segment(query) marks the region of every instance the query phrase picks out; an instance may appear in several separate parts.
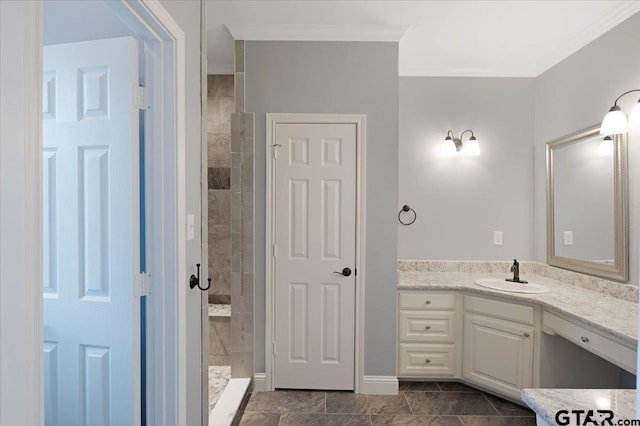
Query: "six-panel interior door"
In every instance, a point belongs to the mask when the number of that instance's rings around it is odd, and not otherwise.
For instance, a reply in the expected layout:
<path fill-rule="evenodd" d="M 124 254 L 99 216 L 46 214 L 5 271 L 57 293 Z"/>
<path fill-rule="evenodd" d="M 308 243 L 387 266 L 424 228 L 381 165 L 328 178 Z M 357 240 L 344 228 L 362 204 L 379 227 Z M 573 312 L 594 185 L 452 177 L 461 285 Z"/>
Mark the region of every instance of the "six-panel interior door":
<path fill-rule="evenodd" d="M 129 37 L 49 46 L 44 47 L 43 145 L 44 297 L 45 425 L 139 425 L 139 343 L 138 301 L 134 295 L 134 276 L 139 269 L 139 238 L 138 111 L 134 109 L 133 96 L 138 80 L 137 42 Z"/>
<path fill-rule="evenodd" d="M 345 276 L 336 273 L 348 268 L 355 272 L 356 200 L 356 124 L 276 124 L 276 147 L 275 188 L 275 343 L 274 388 L 330 389 L 354 390 L 355 309 L 355 273 Z"/>

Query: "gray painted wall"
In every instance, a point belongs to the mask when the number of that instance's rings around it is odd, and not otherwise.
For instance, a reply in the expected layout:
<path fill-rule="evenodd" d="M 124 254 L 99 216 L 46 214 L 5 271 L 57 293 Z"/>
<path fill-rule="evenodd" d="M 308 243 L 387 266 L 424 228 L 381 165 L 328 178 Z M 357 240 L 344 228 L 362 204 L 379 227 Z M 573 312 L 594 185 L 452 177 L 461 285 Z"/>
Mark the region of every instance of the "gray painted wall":
<path fill-rule="evenodd" d="M 201 232 L 199 224 L 201 223 L 201 104 L 200 39 L 201 14 L 199 1 L 160 0 L 162 4 L 183 31 L 185 35 L 186 50 L 185 54 L 186 66 L 186 206 L 187 214 L 194 214 L 196 226 L 195 239 L 186 243 L 186 262 L 189 274 L 195 273 L 195 264 L 201 262 Z M 197 290 L 187 291 L 187 348 L 187 394 L 193 396 L 187 398 L 187 425 L 201 424 L 201 402 L 199 397 L 201 390 L 201 372 L 199 367 L 201 362 L 201 292 Z M 184 285 L 187 285 L 187 277 L 184 277 Z M 189 368 L 197 365 L 199 368 Z"/>
<path fill-rule="evenodd" d="M 640 87 L 640 61 L 637 56 L 640 51 L 640 13 L 635 15 L 536 78 L 535 99 L 535 240 L 534 259 L 542 262 L 546 262 L 546 170 L 545 145 L 547 141 L 599 123 L 617 96 L 627 90 Z M 629 135 L 630 254 L 630 283 L 638 285 L 640 169 L 640 131 L 636 130 Z M 629 113 L 639 96 L 629 96 L 621 102 L 621 107 Z"/>
<path fill-rule="evenodd" d="M 398 258 L 403 259 L 458 260 L 490 260 L 531 259 L 533 247 L 533 200 L 531 195 L 533 188 L 533 148 L 534 80 L 527 78 L 464 78 L 402 77 L 400 81 L 399 205 L 408 204 L 416 210 L 418 218 L 412 226 L 398 225 Z M 480 142 L 480 157 L 440 157 L 440 149 L 449 128 L 458 136 L 466 129 L 472 129 Z M 503 246 L 493 245 L 493 231 L 504 231 Z"/>
<path fill-rule="evenodd" d="M 367 113 L 367 177 L 365 355 L 364 370 L 366 375 L 396 375 L 396 293 L 398 169 L 398 43 L 270 42 L 246 42 L 246 110 L 255 113 L 256 151 L 256 192 L 255 196 L 256 222 L 255 316 L 256 372 L 264 372 L 265 294 L 264 279 L 265 263 L 265 113 Z"/>

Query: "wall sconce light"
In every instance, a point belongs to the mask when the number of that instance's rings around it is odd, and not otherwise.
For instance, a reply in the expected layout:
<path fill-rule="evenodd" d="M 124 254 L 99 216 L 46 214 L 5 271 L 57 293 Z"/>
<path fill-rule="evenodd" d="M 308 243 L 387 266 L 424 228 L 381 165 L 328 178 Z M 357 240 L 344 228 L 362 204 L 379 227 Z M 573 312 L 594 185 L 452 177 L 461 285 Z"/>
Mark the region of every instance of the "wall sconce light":
<path fill-rule="evenodd" d="M 634 89 L 625 92 L 616 98 L 613 105 L 605 116 L 601 125 L 600 133 L 603 135 L 619 134 L 628 132 L 630 126 L 634 128 L 640 127 L 640 98 L 637 102 L 632 111 L 628 121 L 625 113 L 616 103 L 624 96 L 633 92 L 640 92 L 640 89 Z"/>
<path fill-rule="evenodd" d="M 600 143 L 599 148 L 599 155 L 602 156 L 612 156 L 613 154 L 613 140 L 611 136 L 607 135 L 603 139 Z"/>
<path fill-rule="evenodd" d="M 445 138 L 442 148 L 442 156 L 452 156 L 459 152 L 463 155 L 470 156 L 480 156 L 480 150 L 478 141 L 472 130 L 466 130 L 461 133 L 460 138 L 456 138 L 451 130 L 448 130 L 447 135 Z M 466 143 L 461 142 L 463 137 L 466 132 L 471 132 L 471 135 Z"/>

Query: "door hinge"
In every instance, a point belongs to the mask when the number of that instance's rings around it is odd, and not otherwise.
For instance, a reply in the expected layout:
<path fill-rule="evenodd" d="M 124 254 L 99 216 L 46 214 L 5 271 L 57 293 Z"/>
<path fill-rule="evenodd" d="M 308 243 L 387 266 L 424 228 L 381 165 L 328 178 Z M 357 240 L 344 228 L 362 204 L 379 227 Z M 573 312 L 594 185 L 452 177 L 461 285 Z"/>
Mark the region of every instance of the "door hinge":
<path fill-rule="evenodd" d="M 275 259 L 277 256 L 277 252 L 278 248 L 276 244 L 275 243 L 272 247 L 272 254 Z"/>
<path fill-rule="evenodd" d="M 273 159 L 277 160 L 278 158 L 277 152 L 278 152 L 277 148 L 281 147 L 283 145 L 275 143 L 277 144 L 272 144 L 272 153 Z"/>
<path fill-rule="evenodd" d="M 144 272 L 140 272 L 135 277 L 135 296 L 137 297 L 148 296 L 152 294 L 151 287 L 151 275 Z"/>
<path fill-rule="evenodd" d="M 145 93 L 144 86 L 137 86 L 134 90 L 134 107 L 141 110 L 145 110 L 148 108 L 145 104 Z"/>
<path fill-rule="evenodd" d="M 272 343 L 272 351 L 275 356 L 276 353 L 276 343 L 274 340 Z"/>

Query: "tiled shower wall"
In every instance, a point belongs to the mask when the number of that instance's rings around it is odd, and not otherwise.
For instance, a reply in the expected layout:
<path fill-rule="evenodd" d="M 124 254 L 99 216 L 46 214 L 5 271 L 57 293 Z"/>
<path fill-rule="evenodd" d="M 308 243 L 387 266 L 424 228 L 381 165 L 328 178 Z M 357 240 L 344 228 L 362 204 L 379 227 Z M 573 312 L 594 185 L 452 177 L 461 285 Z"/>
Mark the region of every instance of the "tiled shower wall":
<path fill-rule="evenodd" d="M 209 303 L 224 304 L 230 304 L 231 294 L 230 284 L 231 248 L 231 184 L 230 180 L 231 168 L 231 114 L 235 111 L 234 90 L 234 75 L 208 75 L 208 136 L 208 186 L 209 272 L 212 282 L 209 292 Z"/>
<path fill-rule="evenodd" d="M 244 41 L 235 41 L 236 60 L 235 65 L 235 112 L 231 118 L 231 243 L 232 247 L 231 276 L 231 377 L 252 377 L 254 372 L 254 114 L 244 111 L 245 88 L 244 81 Z"/>

